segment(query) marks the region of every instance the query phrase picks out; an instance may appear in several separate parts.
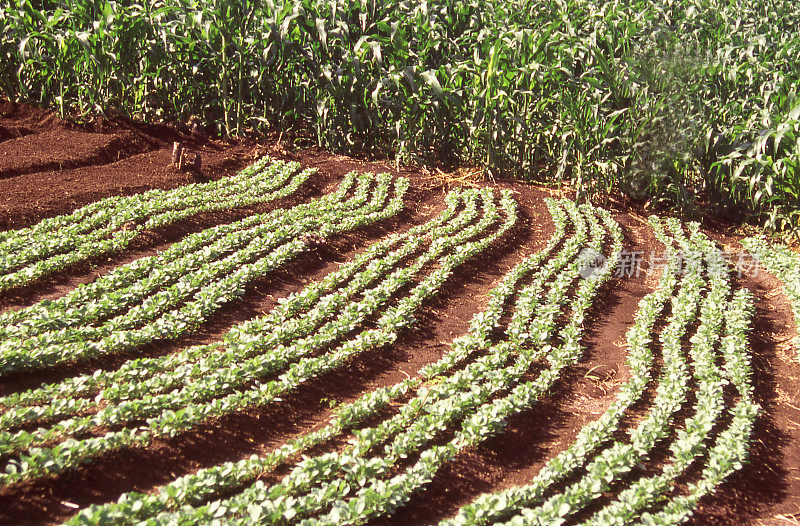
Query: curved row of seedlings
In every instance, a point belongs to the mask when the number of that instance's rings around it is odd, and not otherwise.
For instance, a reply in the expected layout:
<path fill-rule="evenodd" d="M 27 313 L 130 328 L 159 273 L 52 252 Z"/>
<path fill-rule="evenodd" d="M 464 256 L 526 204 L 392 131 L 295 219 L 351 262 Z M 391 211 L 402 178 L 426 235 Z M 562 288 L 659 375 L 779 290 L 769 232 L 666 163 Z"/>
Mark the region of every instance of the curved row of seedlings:
<path fill-rule="evenodd" d="M 795 345 L 800 359 L 800 255 L 794 253 L 785 247 L 781 247 L 769 242 L 764 237 L 753 237 L 743 241 L 743 247 L 757 257 L 759 263 L 782 282 L 783 290 L 792 306 L 794 312 L 795 324 L 798 335 L 795 341 Z"/>
<path fill-rule="evenodd" d="M 709 493 L 729 474 L 740 468 L 747 454 L 747 445 L 758 409 L 752 395 L 747 337 L 753 302 L 747 290 L 732 291 L 727 264 L 719 250 L 692 224 L 688 239 L 678 221 L 670 221 L 668 230 L 655 218 L 651 224 L 668 251 L 665 268 L 656 291 L 642 300 L 634 325 L 627 336 L 631 377 L 620 389 L 614 403 L 599 419 L 584 427 L 571 447 L 549 461 L 529 485 L 481 496 L 444 524 L 559 524 L 566 522 L 597 525 L 639 523 L 644 524 L 676 524 L 688 519 L 701 497 Z M 623 417 L 653 383 L 657 386 L 652 404 L 637 426 L 619 436 Z M 657 319 L 669 312 L 665 328 L 659 333 L 662 367 L 660 377 L 653 379 L 651 373 L 655 358 L 652 347 Z M 640 468 L 658 446 L 670 450 L 665 460 L 650 472 Z M 691 467 L 701 467 L 699 476 L 678 492 L 675 487 Z M 726 410 L 724 386 L 730 385 L 738 401 Z M 678 429 L 674 426 L 676 412 L 683 408 L 692 412 Z M 694 399 L 690 404 L 689 388 L 693 385 Z"/>
<path fill-rule="evenodd" d="M 216 466 L 181 478 L 148 495 L 126 494 L 117 503 L 85 509 L 72 521 L 142 521 L 165 524 L 205 523 L 216 518 L 227 523 L 357 523 L 388 514 L 404 503 L 455 455 L 501 431 L 507 418 L 529 408 L 552 386 L 564 368 L 580 359 L 583 319 L 599 286 L 610 276 L 610 265 L 583 278 L 585 268 L 600 251 L 615 259 L 621 248 L 621 230 L 606 211 L 551 200 L 549 205 L 556 224 L 556 234 L 547 247 L 518 264 L 493 291 L 485 311 L 474 317 L 468 334 L 454 340 L 451 349 L 440 360 L 423 368 L 417 376 L 390 387 L 378 389 L 336 410 L 328 425 L 290 441 L 266 455 Z M 298 454 L 334 438 L 349 438 L 347 447 L 297 461 Z M 295 466 L 281 481 L 268 487 L 256 479 L 286 462 Z M 569 315 L 568 326 L 559 332 L 557 327 L 561 314 Z M 536 367 L 542 370 L 533 378 L 526 374 Z M 513 306 L 510 318 L 503 315 L 509 304 Z"/>
<path fill-rule="evenodd" d="M 391 515 L 460 453 L 501 432 L 509 418 L 532 407 L 581 356 L 584 319 L 600 285 L 609 278 L 623 246 L 620 228 L 606 211 L 565 201 L 547 201 L 556 229 L 548 245 L 513 268 L 491 293 L 486 309 L 474 317 L 468 333 L 454 340 L 441 359 L 422 368 L 416 377 L 371 392 L 337 410 L 326 426 L 292 439 L 270 453 L 212 467 L 178 479 L 147 495 L 125 494 L 118 502 L 84 509 L 71 522 L 180 524 L 255 523 L 353 524 Z M 168 356 L 127 360 L 119 369 L 81 376 L 0 398 L 0 460 L 6 466 L 1 485 L 58 474 L 124 447 L 146 446 L 156 438 L 173 436 L 230 413 L 268 406 L 302 384 L 396 340 L 426 299 L 436 294 L 457 267 L 492 244 L 516 223 L 516 205 L 507 193 L 498 201 L 491 190 L 451 191 L 439 217 L 376 242 L 331 273 L 286 298 L 267 314 L 231 328 L 219 343 L 186 348 Z M 655 291 L 644 299 L 627 338 L 631 375 L 608 410 L 524 486 L 481 496 L 443 524 L 673 524 L 688 519 L 699 500 L 742 464 L 758 407 L 753 401 L 746 346 L 753 301 L 747 291 L 733 291 L 725 258 L 697 226 L 652 219 L 652 227 L 667 249 L 666 266 Z M 0 315 L 0 374 L 35 370 L 137 348 L 160 339 L 174 339 L 194 329 L 225 302 L 241 294 L 247 283 L 308 248 L 310 230 L 325 238 L 397 214 L 408 182 L 380 176 L 350 174 L 333 194 L 293 208 L 256 216 L 191 235 L 157 256 L 136 260 L 58 299 Z M 75 233 L 75 247 L 107 235 L 112 243 L 120 231 L 99 225 L 114 213 L 90 208 L 1 238 L 6 247 L 26 247 L 25 236 L 65 229 Z M 256 198 L 292 191 L 309 175 L 293 166 L 266 162 L 251 173 L 271 171 L 275 187 Z M 799 261 L 790 254 L 769 252 L 754 239 L 749 247 L 790 286 Z M 623 422 L 650 387 L 655 394 L 646 414 L 629 430 Z M 43 256 L 43 262 L 82 251 L 64 243 Z M 284 465 L 290 472 L 275 484 L 264 484 L 259 478 Z M 656 450 L 669 452 L 652 468 L 642 466 Z M 195 212 L 187 206 L 163 214 L 175 220 Z M 313 446 L 330 452 L 297 458 Z M 608 263 L 595 269 L 598 254 L 604 254 Z M 678 411 L 689 415 L 676 427 Z M 159 217 L 150 209 L 142 217 Z"/>
<path fill-rule="evenodd" d="M 484 250 L 516 222 L 516 205 L 506 193 L 498 202 L 491 190 L 452 191 L 447 200 L 447 208 L 434 220 L 375 243 L 330 274 L 283 300 L 268 314 L 233 327 L 218 344 L 187 348 L 166 357 L 131 360 L 115 371 L 102 371 L 0 398 L 4 412 L 0 420 L 0 448 L 7 470 L 0 478 L 2 485 L 66 471 L 120 447 L 148 445 L 155 437 L 173 436 L 219 416 L 267 405 L 312 378 L 336 369 L 363 353 L 395 341 L 400 330 L 414 322 L 414 315 L 425 300 L 438 293 L 455 268 Z M 351 212 L 342 221 L 357 227 L 358 217 Z M 321 223 L 328 229 L 337 223 L 329 220 Z"/>
<path fill-rule="evenodd" d="M 172 224 L 204 212 L 224 210 L 272 201 L 293 194 L 315 170 L 300 170 L 299 163 L 276 161 L 264 157 L 232 177 L 212 182 L 185 185 L 173 190 L 153 190 L 131 196 L 114 196 L 90 204 L 68 214 L 46 219 L 31 227 L 0 232 L 0 292 L 29 284 L 40 278 L 107 253 L 124 250 L 143 232 Z"/>
<path fill-rule="evenodd" d="M 403 196 L 409 183 L 404 179 L 394 181 L 389 175 L 349 174 L 336 192 L 295 207 L 252 216 L 230 224 L 220 225 L 186 237 L 156 256 L 144 257 L 120 267 L 89 284 L 81 286 L 55 301 L 44 301 L 30 307 L 0 315 L 0 375 L 16 372 L 38 370 L 135 349 L 157 340 L 172 340 L 191 332 L 224 304 L 242 295 L 247 285 L 267 272 L 282 266 L 312 245 L 311 231 L 323 239 L 393 216 L 403 208 Z"/>

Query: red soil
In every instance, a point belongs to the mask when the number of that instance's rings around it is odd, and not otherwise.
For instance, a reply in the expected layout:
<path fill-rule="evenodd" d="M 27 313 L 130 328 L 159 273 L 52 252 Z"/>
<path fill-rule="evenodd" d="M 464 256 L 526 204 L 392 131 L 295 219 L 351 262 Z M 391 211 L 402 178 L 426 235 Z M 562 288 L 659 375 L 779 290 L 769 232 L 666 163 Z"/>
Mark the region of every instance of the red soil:
<path fill-rule="evenodd" d="M 235 173 L 261 152 L 296 160 L 320 170 L 299 196 L 271 205 L 283 206 L 329 190 L 350 170 L 389 171 L 412 179 L 408 210 L 392 221 L 332 240 L 250 286 L 245 297 L 217 313 L 199 333 L 169 344 L 155 344 L 142 351 L 149 355 L 162 355 L 189 344 L 215 341 L 231 326 L 268 310 L 281 298 L 336 268 L 338 264 L 384 233 L 424 222 L 441 208 L 445 191 L 452 181 L 442 176 L 382 162 L 363 162 L 310 148 L 287 151 L 277 143 L 223 142 L 200 136 L 184 136 L 169 128 L 117 119 L 78 126 L 61 121 L 51 111 L 0 102 L 0 229 L 22 227 L 110 195 L 129 194 L 152 188 L 173 188 L 193 181 L 215 179 Z M 493 251 L 461 269 L 436 301 L 427 304 L 415 327 L 406 331 L 398 344 L 375 351 L 339 372 L 322 377 L 266 409 L 227 417 L 147 448 L 121 450 L 83 468 L 45 480 L 23 483 L 0 489 L 0 524 L 45 523 L 66 519 L 79 507 L 113 500 L 126 491 L 146 491 L 196 469 L 270 450 L 293 436 L 314 429 L 326 420 L 332 404 L 353 400 L 367 390 L 397 382 L 441 356 L 450 340 L 466 331 L 471 317 L 484 307 L 488 291 L 515 263 L 544 244 L 553 230 L 542 199 L 558 191 L 510 182 L 494 183 L 513 190 L 521 209 L 521 221 Z M 637 277 L 614 279 L 602 289 L 587 328 L 585 357 L 535 409 L 511 420 L 505 433 L 458 457 L 389 521 L 395 524 L 428 523 L 447 516 L 480 493 L 526 483 L 549 458 L 566 448 L 582 426 L 597 417 L 612 401 L 617 386 L 627 378 L 624 339 L 636 313 L 638 301 L 653 289 L 645 273 Z M 756 293 L 758 312 L 752 345 L 758 401 L 762 406 L 751 463 L 703 502 L 694 524 L 792 524 L 800 510 L 800 366 L 787 341 L 794 328 L 789 307 L 773 278 L 765 275 L 741 283 Z M 247 210 L 209 214 L 149 235 L 128 251 L 84 264 L 25 288 L 0 295 L 0 309 L 14 308 L 57 296 L 121 264 L 155 251 L 189 233 L 271 207 L 254 207 Z M 81 372 L 117 367 L 124 356 L 45 373 L 0 378 L 0 396 Z M 626 249 L 649 253 L 660 248 L 639 213 L 628 206 L 614 211 L 626 234 Z M 173 140 L 180 140 L 203 157 L 203 173 L 196 175 L 178 172 L 168 164 Z M 723 244 L 735 243 L 735 237 L 713 232 Z"/>

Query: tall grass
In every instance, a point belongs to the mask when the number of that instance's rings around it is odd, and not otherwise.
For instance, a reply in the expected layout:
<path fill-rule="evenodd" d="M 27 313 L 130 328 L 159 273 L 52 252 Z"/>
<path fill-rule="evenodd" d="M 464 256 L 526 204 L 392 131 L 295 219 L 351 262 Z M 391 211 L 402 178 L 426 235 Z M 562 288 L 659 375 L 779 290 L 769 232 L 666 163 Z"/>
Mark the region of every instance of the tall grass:
<path fill-rule="evenodd" d="M 0 83 L 7 96 L 59 107 L 63 112 L 120 111 L 150 119 L 187 120 L 194 114 L 226 134 L 299 124 L 312 128 L 322 146 L 347 151 L 377 150 L 407 159 L 480 164 L 498 176 L 570 181 L 582 196 L 616 189 L 688 212 L 702 202 L 723 211 L 757 217 L 778 228 L 799 224 L 800 192 L 797 85 L 800 78 L 800 3 L 793 0 L 770 0 L 762 3 L 715 0 L 465 0 L 264 0 L 44 1 L 8 0 L 0 13 Z"/>

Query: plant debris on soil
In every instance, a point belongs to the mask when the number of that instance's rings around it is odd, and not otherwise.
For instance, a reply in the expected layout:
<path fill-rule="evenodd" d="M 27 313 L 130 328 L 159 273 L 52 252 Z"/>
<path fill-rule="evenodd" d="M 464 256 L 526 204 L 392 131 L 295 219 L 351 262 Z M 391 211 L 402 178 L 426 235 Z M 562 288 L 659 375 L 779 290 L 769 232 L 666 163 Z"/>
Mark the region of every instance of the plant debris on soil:
<path fill-rule="evenodd" d="M 274 271 L 249 286 L 246 295 L 213 316 L 200 332 L 167 344 L 153 344 L 137 355 L 165 355 L 187 345 L 216 341 L 231 326 L 269 310 L 277 300 L 326 274 L 380 236 L 422 223 L 441 209 L 447 189 L 462 184 L 510 188 L 521 209 L 520 221 L 498 248 L 461 268 L 436 300 L 427 304 L 418 324 L 403 333 L 399 343 L 380 349 L 346 369 L 319 378 L 266 409 L 225 417 L 171 439 L 159 440 L 146 449 L 123 449 L 70 473 L 0 488 L 0 524 L 47 523 L 67 519 L 80 507 L 114 500 L 128 491 L 146 491 L 197 469 L 269 450 L 324 423 L 334 405 L 354 399 L 365 392 L 412 376 L 424 365 L 439 358 L 451 340 L 467 331 L 471 317 L 485 306 L 488 292 L 510 268 L 546 243 L 553 230 L 543 199 L 570 192 L 507 181 L 481 182 L 478 178 L 395 165 L 392 161 L 364 161 L 332 154 L 314 147 L 294 148 L 278 142 L 224 141 L 196 134 L 184 135 L 171 128 L 117 118 L 80 125 L 64 122 L 51 112 L 26 105 L 0 102 L 0 230 L 24 227 L 108 196 L 132 194 L 155 188 L 169 189 L 192 182 L 213 180 L 232 175 L 264 153 L 319 169 L 299 194 L 268 206 L 201 215 L 162 231 L 150 232 L 126 251 L 75 266 L 28 287 L 0 294 L 0 310 L 13 309 L 56 297 L 128 261 L 157 252 L 186 234 L 272 207 L 287 206 L 330 190 L 350 171 L 390 172 L 409 178 L 412 185 L 405 212 L 390 221 L 327 241 L 279 271 Z M 640 275 L 614 278 L 602 288 L 589 317 L 583 358 L 534 409 L 512 419 L 503 434 L 455 458 L 385 524 L 423 524 L 445 518 L 480 494 L 525 483 L 552 457 L 568 446 L 582 426 L 598 417 L 614 399 L 617 387 L 627 379 L 625 336 L 637 313 L 638 301 L 654 289 L 645 264 Z M 800 524 L 800 365 L 790 339 L 795 330 L 791 309 L 776 279 L 763 272 L 739 282 L 755 294 L 757 308 L 751 342 L 756 400 L 761 406 L 749 464 L 705 499 L 692 524 Z M 42 373 L 20 374 L 0 379 L 0 394 L 13 393 L 81 372 L 118 367 L 125 355 Z M 625 249 L 649 254 L 661 248 L 642 215 L 632 208 L 616 204 L 613 213 L 625 232 Z M 180 171 L 171 165 L 172 144 L 177 141 L 203 158 L 200 173 Z M 737 239 L 720 229 L 708 233 L 723 245 L 736 245 Z"/>

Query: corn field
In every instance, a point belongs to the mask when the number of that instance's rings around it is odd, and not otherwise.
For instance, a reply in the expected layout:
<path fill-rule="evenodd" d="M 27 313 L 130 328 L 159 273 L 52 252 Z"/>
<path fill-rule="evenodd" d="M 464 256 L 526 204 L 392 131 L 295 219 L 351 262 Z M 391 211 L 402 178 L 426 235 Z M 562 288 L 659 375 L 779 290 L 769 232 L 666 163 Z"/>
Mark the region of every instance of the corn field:
<path fill-rule="evenodd" d="M 224 134 L 237 135 L 298 127 L 309 129 L 321 146 L 344 152 L 389 156 L 405 162 L 477 165 L 496 176 L 572 184 L 581 199 L 619 190 L 635 198 L 688 214 L 708 209 L 754 220 L 780 230 L 796 230 L 800 221 L 800 103 L 796 94 L 800 78 L 800 3 L 790 0 L 740 3 L 717 0 L 602 0 L 381 0 L 170 0 L 136 1 L 10 0 L 0 7 L 0 85 L 6 97 L 58 108 L 63 115 L 122 113 L 156 121 L 185 122 L 195 118 Z"/>

